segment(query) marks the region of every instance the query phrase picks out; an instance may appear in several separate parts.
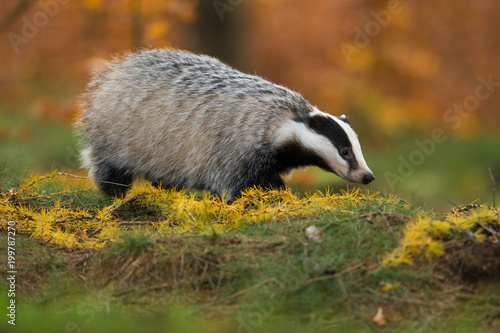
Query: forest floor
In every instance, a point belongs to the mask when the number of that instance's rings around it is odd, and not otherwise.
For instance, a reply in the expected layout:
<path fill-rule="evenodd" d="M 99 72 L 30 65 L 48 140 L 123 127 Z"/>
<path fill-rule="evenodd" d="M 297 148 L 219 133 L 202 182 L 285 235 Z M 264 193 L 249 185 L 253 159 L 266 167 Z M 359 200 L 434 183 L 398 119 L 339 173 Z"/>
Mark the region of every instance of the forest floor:
<path fill-rule="evenodd" d="M 391 331 L 498 332 L 500 328 L 500 220 L 497 208 L 484 205 L 460 206 L 442 216 L 411 205 L 395 196 L 364 192 L 357 189 L 340 192 L 296 194 L 288 190 L 276 191 L 249 190 L 231 204 L 203 192 L 166 191 L 155 189 L 147 181 L 134 185 L 126 197 L 113 199 L 100 194 L 85 177 L 55 172 L 43 175 L 35 175 L 12 187 L 5 180 L 0 195 L 0 250 L 3 254 L 0 269 L 8 279 L 0 281 L 3 318 L 0 322 L 1 332 L 338 332 Z M 15 327 L 8 316 L 13 299 L 15 306 Z"/>

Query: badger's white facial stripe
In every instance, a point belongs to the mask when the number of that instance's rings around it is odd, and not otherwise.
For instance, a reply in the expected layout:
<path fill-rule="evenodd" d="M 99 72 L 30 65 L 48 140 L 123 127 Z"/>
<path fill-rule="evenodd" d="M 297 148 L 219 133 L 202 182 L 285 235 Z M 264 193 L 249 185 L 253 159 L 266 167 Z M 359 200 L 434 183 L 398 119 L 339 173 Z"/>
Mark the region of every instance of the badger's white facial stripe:
<path fill-rule="evenodd" d="M 357 135 L 352 128 L 347 122 L 343 120 L 326 113 L 322 112 L 316 108 L 311 114 L 311 117 L 319 115 L 320 116 L 327 117 L 335 121 L 344 131 L 347 137 L 351 144 L 353 155 L 357 162 L 357 170 L 351 170 L 347 167 L 346 169 L 342 170 L 338 170 L 342 177 L 352 181 L 360 181 L 365 173 L 372 173 L 365 161 L 362 153 L 360 144 Z"/>
<path fill-rule="evenodd" d="M 366 163 L 363 156 L 357 135 L 351 127 L 346 121 L 315 109 L 310 115 L 310 122 L 300 122 L 289 120 L 281 126 L 276 133 L 275 142 L 276 146 L 280 147 L 295 143 L 304 148 L 309 150 L 322 159 L 323 162 L 328 169 L 343 178 L 349 181 L 359 183 L 363 182 L 365 176 L 371 172 Z M 341 150 L 345 147 L 350 147 L 351 151 L 348 158 L 341 156 Z M 320 119 L 312 119 L 317 116 L 327 118 L 323 126 Z M 335 122 L 335 127 L 331 122 Z"/>
<path fill-rule="evenodd" d="M 316 133 L 309 128 L 303 123 L 289 120 L 278 130 L 275 143 L 277 146 L 281 146 L 289 142 L 297 142 L 303 147 L 315 152 L 317 154 L 328 164 L 331 169 L 337 171 L 339 167 L 348 169 L 348 162 L 341 158 L 337 150 L 327 138 L 321 135 Z"/>

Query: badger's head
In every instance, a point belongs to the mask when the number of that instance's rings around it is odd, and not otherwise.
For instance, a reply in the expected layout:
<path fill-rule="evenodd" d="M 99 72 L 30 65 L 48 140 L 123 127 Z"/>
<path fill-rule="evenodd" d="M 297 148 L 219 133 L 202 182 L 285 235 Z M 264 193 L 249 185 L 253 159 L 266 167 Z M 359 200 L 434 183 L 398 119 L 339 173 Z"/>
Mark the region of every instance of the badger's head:
<path fill-rule="evenodd" d="M 291 121 L 281 128 L 278 134 L 279 140 L 285 146 L 294 146 L 293 152 L 300 155 L 301 161 L 297 161 L 299 165 L 316 165 L 326 170 L 334 173 L 348 181 L 356 183 L 368 184 L 376 178 L 367 165 L 364 159 L 359 142 L 358 137 L 350 125 L 345 115 L 340 117 L 336 117 L 320 111 L 316 110 L 310 113 L 307 119 L 299 121 Z"/>

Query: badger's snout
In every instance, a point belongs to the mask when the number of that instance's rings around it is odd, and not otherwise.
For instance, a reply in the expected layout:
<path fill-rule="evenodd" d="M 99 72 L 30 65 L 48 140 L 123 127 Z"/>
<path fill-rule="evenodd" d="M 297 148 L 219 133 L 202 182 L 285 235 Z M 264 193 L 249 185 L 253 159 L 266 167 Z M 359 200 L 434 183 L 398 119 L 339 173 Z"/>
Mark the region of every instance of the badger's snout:
<path fill-rule="evenodd" d="M 375 177 L 373 173 L 368 173 L 364 175 L 362 179 L 361 183 L 365 185 L 370 183 L 371 182 L 375 179 Z"/>

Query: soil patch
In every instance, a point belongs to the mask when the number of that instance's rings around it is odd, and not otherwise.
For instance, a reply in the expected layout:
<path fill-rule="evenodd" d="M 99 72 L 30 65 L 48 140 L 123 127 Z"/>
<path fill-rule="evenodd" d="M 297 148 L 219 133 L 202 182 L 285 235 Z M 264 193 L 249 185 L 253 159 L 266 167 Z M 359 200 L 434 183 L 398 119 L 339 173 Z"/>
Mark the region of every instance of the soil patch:
<path fill-rule="evenodd" d="M 500 243 L 495 243 L 486 240 L 481 242 L 470 239 L 469 240 L 454 242 L 447 245 L 446 250 L 446 254 L 439 260 L 439 266 L 452 277 L 458 278 L 465 282 L 476 282 L 482 279 L 495 279 L 500 277 Z"/>

